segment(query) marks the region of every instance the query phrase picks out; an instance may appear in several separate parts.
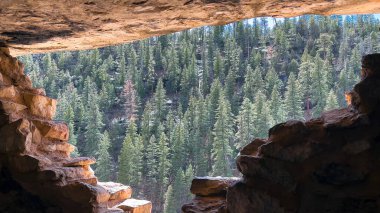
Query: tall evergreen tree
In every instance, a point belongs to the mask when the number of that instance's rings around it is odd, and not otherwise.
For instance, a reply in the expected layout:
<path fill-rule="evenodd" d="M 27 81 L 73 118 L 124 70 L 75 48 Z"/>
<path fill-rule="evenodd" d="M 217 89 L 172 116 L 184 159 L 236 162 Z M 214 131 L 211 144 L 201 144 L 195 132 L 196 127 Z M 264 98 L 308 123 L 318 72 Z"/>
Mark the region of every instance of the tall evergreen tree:
<path fill-rule="evenodd" d="M 294 74 L 291 73 L 288 80 L 287 86 L 287 90 L 285 93 L 285 106 L 287 114 L 287 118 L 290 119 L 303 119 L 302 103 L 301 96 L 302 98 L 299 81 L 295 78 Z"/>
<path fill-rule="evenodd" d="M 335 91 L 331 90 L 330 91 L 327 98 L 326 103 L 324 110 L 326 111 L 338 108 L 339 106 L 337 99 L 337 97 L 334 92 Z"/>
<path fill-rule="evenodd" d="M 107 131 L 105 131 L 100 141 L 99 148 L 99 153 L 96 170 L 95 172 L 100 181 L 107 181 L 110 179 L 112 171 L 111 157 L 109 154 L 110 141 L 109 136 Z"/>
<path fill-rule="evenodd" d="M 233 132 L 231 112 L 230 106 L 223 93 L 221 93 L 219 100 L 215 125 L 214 124 L 213 133 L 214 136 L 213 141 L 213 148 L 212 150 L 214 163 L 213 168 L 212 174 L 216 176 L 231 176 L 232 174 L 230 163 L 232 152 L 232 150 L 230 146 L 230 142 L 233 136 Z"/>
<path fill-rule="evenodd" d="M 255 131 L 254 126 L 254 112 L 252 108 L 252 104 L 248 98 L 244 98 L 242 105 L 236 120 L 237 124 L 238 132 L 237 130 L 236 136 L 237 140 L 236 147 L 239 150 L 244 146 L 252 141 L 254 135 L 253 135 Z"/>

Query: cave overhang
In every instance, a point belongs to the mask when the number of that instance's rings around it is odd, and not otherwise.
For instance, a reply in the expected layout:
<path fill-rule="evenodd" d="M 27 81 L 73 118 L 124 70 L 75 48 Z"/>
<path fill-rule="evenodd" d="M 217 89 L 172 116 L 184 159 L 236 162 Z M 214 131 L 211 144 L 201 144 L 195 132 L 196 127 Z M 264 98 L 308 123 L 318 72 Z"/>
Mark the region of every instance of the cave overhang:
<path fill-rule="evenodd" d="M 90 49 L 139 40 L 150 37 L 207 25 L 220 25 L 248 18 L 269 16 L 274 17 L 292 17 L 308 14 L 331 15 L 376 13 L 380 13 L 380 0 L 289 0 L 285 1 L 281 0 L 175 0 L 70 0 L 58 0 L 54 1 L 38 0 L 1 0 L 0 5 L 0 40 L 7 42 L 10 47 L 11 54 L 15 56 L 33 53 L 40 53 L 56 51 Z"/>

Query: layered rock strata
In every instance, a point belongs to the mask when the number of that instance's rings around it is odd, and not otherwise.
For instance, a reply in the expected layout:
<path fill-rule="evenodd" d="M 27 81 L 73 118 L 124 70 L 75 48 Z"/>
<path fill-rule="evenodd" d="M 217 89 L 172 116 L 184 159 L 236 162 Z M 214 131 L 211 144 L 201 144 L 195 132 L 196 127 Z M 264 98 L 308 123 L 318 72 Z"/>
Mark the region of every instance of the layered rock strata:
<path fill-rule="evenodd" d="M 228 187 L 232 186 L 240 180 L 239 178 L 212 177 L 197 177 L 192 181 L 191 188 L 191 193 L 195 195 L 195 197 L 191 203 L 187 204 L 182 207 L 182 211 L 188 213 L 203 213 L 201 212 L 217 213 L 226 212 L 226 196 Z"/>
<path fill-rule="evenodd" d="M 362 79 L 348 95 L 349 107 L 326 112 L 320 117 L 306 122 L 298 121 L 290 121 L 276 125 L 269 130 L 269 138 L 265 140 L 255 140 L 242 149 L 237 159 L 237 168 L 242 174 L 242 179 L 228 188 L 225 203 L 217 212 L 242 213 L 322 213 L 326 212 L 343 213 L 374 213 L 380 211 L 380 54 L 374 54 L 363 57 Z M 199 203 L 196 197 L 191 210 L 184 205 L 183 212 L 210 212 L 199 207 L 211 204 Z"/>
<path fill-rule="evenodd" d="M 207 25 L 219 25 L 254 17 L 293 17 L 308 14 L 330 15 L 335 14 L 347 14 L 380 13 L 380 1 L 376 0 L 74 0 L 0 0 L 0 39 L 11 44 L 13 55 L 17 55 L 62 50 L 77 50 L 108 46 L 142 39 L 150 37 Z"/>
<path fill-rule="evenodd" d="M 17 59 L 10 56 L 8 48 L 0 47 L 0 212 L 68 212 L 72 213 L 79 212 L 83 213 L 90 212 L 130 212 L 149 213 L 152 207 L 150 201 L 139 201 L 141 205 L 131 205 L 138 201 L 131 199 L 132 191 L 130 187 L 114 183 L 99 183 L 90 166 L 95 163 L 95 159 L 85 157 L 71 158 L 70 153 L 76 148 L 68 143 L 69 133 L 67 125 L 53 120 L 56 109 L 56 100 L 46 97 L 43 90 L 33 88 L 30 79 L 23 72 L 23 66 Z M 125 204 L 121 208 L 117 208 L 121 204 Z"/>

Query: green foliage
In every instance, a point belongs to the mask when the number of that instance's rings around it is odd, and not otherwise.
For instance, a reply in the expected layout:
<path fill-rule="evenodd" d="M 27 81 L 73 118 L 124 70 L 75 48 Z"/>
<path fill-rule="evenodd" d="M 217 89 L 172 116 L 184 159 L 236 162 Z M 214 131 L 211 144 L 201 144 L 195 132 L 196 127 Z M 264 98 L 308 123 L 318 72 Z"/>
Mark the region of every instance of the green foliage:
<path fill-rule="evenodd" d="M 287 90 L 285 94 L 285 106 L 287 115 L 287 119 L 302 119 L 303 117 L 302 104 L 301 96 L 302 98 L 301 87 L 298 81 L 295 77 L 293 73 L 291 73 L 288 80 L 287 86 Z"/>
<path fill-rule="evenodd" d="M 100 181 L 106 181 L 110 179 L 110 176 L 112 172 L 112 169 L 110 169 L 111 163 L 111 157 L 108 150 L 110 146 L 110 142 L 109 135 L 107 131 L 105 131 L 100 141 L 99 148 L 99 152 L 96 169 L 95 172 Z"/>
<path fill-rule="evenodd" d="M 121 45 L 94 50 L 53 53 L 20 57 L 35 87 L 45 87 L 47 95 L 59 99 L 56 118 L 66 122 L 70 130 L 69 142 L 79 148 L 71 155 L 94 156 L 98 159 L 97 171 L 105 181 L 117 178 L 120 182 L 133 186 L 135 197 L 152 200 L 155 212 L 180 212 L 180 204 L 190 200 L 189 189 L 191 176 L 224 175 L 236 174 L 233 160 L 241 147 L 258 137 L 267 137 L 268 129 L 273 125 L 289 119 L 307 120 L 320 115 L 323 111 L 345 106 L 344 93 L 350 90 L 359 81 L 361 55 L 380 51 L 378 27 L 380 23 L 373 15 L 359 15 L 343 18 L 339 16 L 325 17 L 313 16 L 279 19 L 273 24 L 266 18 L 243 21 L 225 26 L 205 27 Z M 109 139 L 105 137 L 107 130 Z"/>
<path fill-rule="evenodd" d="M 230 162 L 232 155 L 232 150 L 230 146 L 230 142 L 233 136 L 233 123 L 230 106 L 229 102 L 225 98 L 224 93 L 221 93 L 219 100 L 218 107 L 216 115 L 216 121 L 213 130 L 213 147 L 212 151 L 213 155 L 213 161 L 214 161 L 212 173 L 215 176 L 231 176 L 232 172 Z"/>
<path fill-rule="evenodd" d="M 126 138 L 125 138 L 119 157 L 119 164 L 118 181 L 125 184 L 133 187 L 135 194 L 137 194 L 140 188 L 142 173 L 141 174 L 142 168 L 142 160 L 143 152 L 142 154 L 143 146 L 141 138 L 137 133 L 137 129 L 135 123 L 131 122 L 128 129 Z"/>
<path fill-rule="evenodd" d="M 256 131 L 254 127 L 254 121 L 255 117 L 252 104 L 250 100 L 248 98 L 244 98 L 242 105 L 236 120 L 238 130 L 236 134 L 237 144 L 236 142 L 236 147 L 238 150 L 250 142 L 251 142 L 254 136 L 254 132 Z"/>

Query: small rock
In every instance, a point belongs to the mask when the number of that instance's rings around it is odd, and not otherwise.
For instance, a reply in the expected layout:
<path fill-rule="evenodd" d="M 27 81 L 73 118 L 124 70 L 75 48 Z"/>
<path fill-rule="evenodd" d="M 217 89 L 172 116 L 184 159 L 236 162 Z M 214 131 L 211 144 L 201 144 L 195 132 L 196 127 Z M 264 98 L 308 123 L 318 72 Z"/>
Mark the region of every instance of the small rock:
<path fill-rule="evenodd" d="M 225 195 L 229 186 L 233 185 L 235 183 L 240 180 L 239 178 L 235 178 L 215 177 L 197 177 L 193 179 L 191 186 L 191 193 L 200 196 L 221 195 Z"/>
<path fill-rule="evenodd" d="M 126 186 L 122 184 L 118 183 L 110 182 L 100 182 L 97 184 L 107 190 L 110 195 L 110 200 L 111 200 L 116 203 L 123 201 L 127 199 L 131 198 L 132 193 L 132 189 L 130 186 Z"/>
<path fill-rule="evenodd" d="M 96 162 L 95 158 L 91 157 L 78 157 L 68 160 L 67 162 L 63 163 L 63 166 L 68 167 L 75 167 L 87 165 L 91 165 L 95 163 L 97 163 Z"/>
<path fill-rule="evenodd" d="M 66 124 L 62 123 L 55 123 L 51 121 L 38 120 L 34 119 L 33 122 L 33 123 L 39 130 L 42 136 L 50 139 L 54 139 L 64 141 L 68 141 L 69 137 L 69 130 Z"/>
<path fill-rule="evenodd" d="M 38 117 L 51 120 L 54 116 L 56 112 L 56 100 L 45 96 L 33 94 L 31 93 L 24 93 L 23 95 L 25 103 L 25 104 L 28 108 L 31 114 Z"/>
<path fill-rule="evenodd" d="M 119 208 L 127 212 L 132 213 L 151 213 L 152 208 L 152 204 L 150 201 L 142 200 L 130 199 L 128 199 L 115 207 L 118 208 Z"/>
<path fill-rule="evenodd" d="M 204 212 L 211 213 L 226 213 L 226 207 L 227 209 L 226 202 L 226 198 L 224 197 L 213 197 L 215 196 L 209 197 L 200 197 L 196 196 L 192 201 L 193 202 L 183 205 L 182 210 L 183 213 L 206 213 Z"/>
<path fill-rule="evenodd" d="M 250 143 L 243 147 L 241 151 L 240 150 L 240 155 L 249 155 L 256 156 L 258 153 L 260 145 L 261 146 L 267 143 L 267 141 L 262 139 L 255 139 Z"/>

